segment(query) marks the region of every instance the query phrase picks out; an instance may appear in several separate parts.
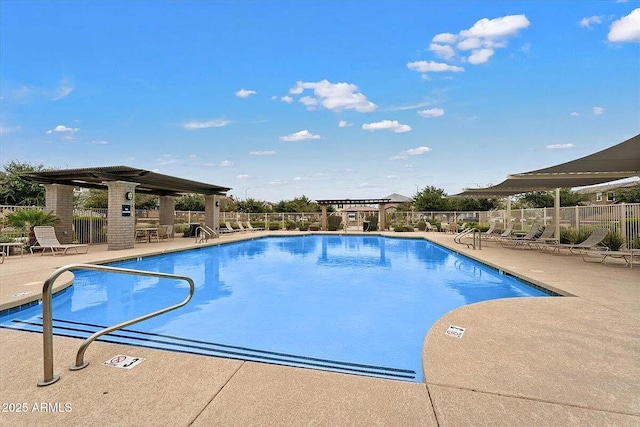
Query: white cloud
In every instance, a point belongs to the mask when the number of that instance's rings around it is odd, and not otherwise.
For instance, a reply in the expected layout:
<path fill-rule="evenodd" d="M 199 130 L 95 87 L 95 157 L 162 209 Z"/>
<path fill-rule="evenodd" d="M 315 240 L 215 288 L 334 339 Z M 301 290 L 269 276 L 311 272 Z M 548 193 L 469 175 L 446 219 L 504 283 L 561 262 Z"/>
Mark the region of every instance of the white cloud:
<path fill-rule="evenodd" d="M 69 95 L 74 89 L 72 85 L 66 81 L 62 81 L 59 86 L 55 90 L 53 94 L 52 100 L 55 101 L 62 99 Z"/>
<path fill-rule="evenodd" d="M 469 63 L 475 65 L 488 62 L 489 58 L 494 55 L 494 50 L 486 48 L 484 49 L 474 50 L 468 59 Z"/>
<path fill-rule="evenodd" d="M 571 143 L 566 143 L 568 144 L 551 144 L 546 146 L 547 149 L 561 149 L 574 148 L 575 146 L 575 145 Z"/>
<path fill-rule="evenodd" d="M 277 95 L 273 95 L 272 97 L 271 95 L 271 100 L 273 101 L 278 99 L 278 96 Z"/>
<path fill-rule="evenodd" d="M 435 35 L 428 49 L 438 56 L 447 59 L 456 57 L 456 51 L 463 52 L 472 51 L 468 57 L 461 57 L 462 62 L 466 61 L 473 65 L 485 63 L 495 54 L 495 49 L 507 47 L 507 39 L 517 35 L 519 31 L 529 27 L 530 23 L 526 15 L 509 15 L 492 19 L 484 18 L 477 21 L 471 28 L 461 31 L 457 34 L 443 33 Z M 464 71 L 462 67 L 434 62 L 416 61 L 407 65 L 410 69 L 424 73 L 431 72 L 453 71 L 457 72 Z"/>
<path fill-rule="evenodd" d="M 344 120 L 340 120 L 338 124 L 339 127 L 342 128 L 349 127 L 353 125 L 353 123 L 350 123 Z"/>
<path fill-rule="evenodd" d="M 531 24 L 525 15 L 507 15 L 507 16 L 491 19 L 483 18 L 476 22 L 470 29 L 461 31 L 459 36 L 466 37 L 477 37 L 489 39 L 503 39 L 517 34 L 520 30 L 528 27 Z"/>
<path fill-rule="evenodd" d="M 253 90 L 248 90 L 243 88 L 243 89 L 238 90 L 235 94 L 237 97 L 244 98 L 248 98 L 249 96 L 257 94 L 257 92 Z"/>
<path fill-rule="evenodd" d="M 269 185 L 276 186 L 282 186 L 287 184 L 287 182 L 285 181 L 283 181 L 276 179 L 269 182 L 268 183 Z"/>
<path fill-rule="evenodd" d="M 449 59 L 455 56 L 455 52 L 453 48 L 448 45 L 444 45 L 436 43 L 431 43 L 429 46 L 429 50 L 433 52 L 439 57 L 445 59 Z"/>
<path fill-rule="evenodd" d="M 193 130 L 209 128 L 217 128 L 225 126 L 231 123 L 231 120 L 215 119 L 214 120 L 210 120 L 202 122 L 194 122 L 196 121 L 185 123 L 183 126 L 184 129 L 189 130 Z"/>
<path fill-rule="evenodd" d="M 288 92 L 291 94 L 301 94 L 306 90 L 313 90 L 315 98 L 310 96 L 303 97 L 300 101 L 308 107 L 318 105 L 333 111 L 339 111 L 347 109 L 352 109 L 361 112 L 369 112 L 377 110 L 377 105 L 369 101 L 364 94 L 360 93 L 356 85 L 344 82 L 332 83 L 325 79 L 318 82 L 306 82 L 298 81 L 294 87 Z"/>
<path fill-rule="evenodd" d="M 220 163 L 221 168 L 222 167 L 230 167 L 234 166 L 234 162 L 229 160 L 225 160 Z"/>
<path fill-rule="evenodd" d="M 592 106 L 592 111 L 594 115 L 600 115 L 604 113 L 605 109 L 605 108 L 597 106 L 593 107 Z"/>
<path fill-rule="evenodd" d="M 570 115 L 572 117 L 576 117 L 580 116 L 580 113 L 576 112 L 571 112 Z"/>
<path fill-rule="evenodd" d="M 303 104 L 309 109 L 315 109 L 319 102 L 318 99 L 314 98 L 310 96 L 305 96 L 301 98 L 300 97 L 299 102 Z"/>
<path fill-rule="evenodd" d="M 440 108 L 435 108 L 431 109 L 423 110 L 417 112 L 417 114 L 423 117 L 428 118 L 438 117 L 444 115 L 444 110 Z"/>
<path fill-rule="evenodd" d="M 247 179 L 251 177 L 250 175 L 244 174 L 239 174 L 241 175 L 237 175 L 236 178 L 241 180 L 243 179 Z"/>
<path fill-rule="evenodd" d="M 593 15 L 595 16 L 581 18 L 583 19 L 579 22 L 579 25 L 586 28 L 591 29 L 591 25 L 595 24 L 599 24 L 602 23 L 602 18 L 601 16 L 597 16 Z"/>
<path fill-rule="evenodd" d="M 101 145 L 106 145 L 110 143 L 108 141 L 100 140 L 95 140 L 91 142 L 92 144 Z"/>
<path fill-rule="evenodd" d="M 640 42 L 640 8 L 637 8 L 627 15 L 613 22 L 608 33 L 608 40 L 612 42 Z"/>
<path fill-rule="evenodd" d="M 482 42 L 480 38 L 472 37 L 470 38 L 464 39 L 460 42 L 458 43 L 456 47 L 460 50 L 464 51 L 474 49 L 480 48 L 482 46 Z"/>
<path fill-rule="evenodd" d="M 288 142 L 294 142 L 307 140 L 311 140 L 320 139 L 321 137 L 320 135 L 316 135 L 312 134 L 307 130 L 302 130 L 295 133 L 289 134 L 290 135 L 280 137 L 281 140 Z"/>
<path fill-rule="evenodd" d="M 411 131 L 411 127 L 409 125 L 401 124 L 396 120 L 393 121 L 389 120 L 383 120 L 383 121 L 364 124 L 362 125 L 362 129 L 365 130 L 375 131 L 380 130 L 390 130 L 396 133 L 402 133 Z"/>
<path fill-rule="evenodd" d="M 430 72 L 463 72 L 464 68 L 457 66 L 444 63 L 440 63 L 433 61 L 413 61 L 415 62 L 408 63 L 407 66 L 411 70 L 423 73 Z"/>
<path fill-rule="evenodd" d="M 258 156 L 265 156 L 276 155 L 277 153 L 276 151 L 272 151 L 266 150 L 268 151 L 253 151 L 249 152 L 249 155 Z"/>
<path fill-rule="evenodd" d="M 80 130 L 79 128 L 72 128 L 62 125 L 58 125 L 54 128 L 46 131 L 47 134 L 51 134 L 54 132 L 60 132 L 70 134 L 72 134 Z"/>
<path fill-rule="evenodd" d="M 457 35 L 450 33 L 441 33 L 433 37 L 432 42 L 437 43 L 443 43 L 450 44 L 454 43 L 457 39 Z"/>
<path fill-rule="evenodd" d="M 391 160 L 407 160 L 411 156 L 421 155 L 431 151 L 431 148 L 424 146 L 409 149 L 401 152 L 389 158 Z"/>
<path fill-rule="evenodd" d="M 290 96 L 284 96 L 280 98 L 281 101 L 287 103 L 291 103 L 293 100 L 294 99 Z"/>

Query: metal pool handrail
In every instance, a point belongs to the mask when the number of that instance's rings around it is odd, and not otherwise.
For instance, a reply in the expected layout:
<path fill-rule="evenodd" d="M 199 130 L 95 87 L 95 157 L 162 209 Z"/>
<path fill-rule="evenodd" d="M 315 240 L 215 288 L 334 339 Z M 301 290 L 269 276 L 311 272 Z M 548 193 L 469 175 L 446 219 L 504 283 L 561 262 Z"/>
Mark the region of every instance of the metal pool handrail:
<path fill-rule="evenodd" d="M 82 359 L 89 344 L 99 337 L 110 332 L 153 317 L 186 305 L 191 299 L 194 293 L 195 287 L 194 281 L 189 277 L 171 274 L 88 264 L 71 264 L 59 268 L 46 279 L 43 286 L 42 297 L 44 372 L 44 378 L 37 382 L 38 386 L 46 386 L 54 383 L 59 380 L 59 376 L 53 374 L 53 338 L 52 315 L 52 286 L 56 279 L 66 271 L 75 270 L 92 270 L 144 276 L 175 279 L 187 281 L 190 287 L 189 294 L 186 299 L 179 303 L 115 325 L 96 332 L 86 339 L 80 347 L 76 356 L 75 364 L 70 367 L 71 370 L 79 370 L 90 364 Z"/>
<path fill-rule="evenodd" d="M 476 247 L 476 238 L 478 241 L 478 249 L 481 250 L 482 248 L 482 236 L 480 230 L 476 228 L 468 228 L 457 234 L 454 238 L 454 242 L 461 244 L 466 244 L 467 248 L 472 247 L 475 251 Z M 468 243 L 462 242 L 462 239 L 470 234 L 472 234 L 473 239 L 472 243 Z"/>

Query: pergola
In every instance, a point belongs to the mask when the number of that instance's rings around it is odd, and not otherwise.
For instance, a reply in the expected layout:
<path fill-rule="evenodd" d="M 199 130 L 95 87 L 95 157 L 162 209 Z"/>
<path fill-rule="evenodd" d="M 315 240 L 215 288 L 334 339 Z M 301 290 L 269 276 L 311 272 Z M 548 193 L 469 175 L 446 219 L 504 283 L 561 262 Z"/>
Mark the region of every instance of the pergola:
<path fill-rule="evenodd" d="M 379 212 L 379 229 L 385 229 L 385 206 L 389 203 L 391 199 L 386 198 L 384 199 L 337 199 L 315 200 L 320 205 L 322 210 L 321 225 L 322 230 L 326 231 L 327 227 L 327 206 L 332 205 L 364 205 L 377 204 Z"/>
<path fill-rule="evenodd" d="M 175 197 L 183 194 L 196 193 L 205 195 L 205 224 L 217 231 L 219 227 L 219 206 L 218 197 L 225 194 L 230 188 L 194 181 L 127 166 L 108 166 L 76 169 L 50 170 L 25 174 L 24 179 L 43 184 L 46 190 L 46 209 L 53 212 L 60 218 L 60 222 L 56 227 L 56 234 L 61 243 L 70 243 L 72 239 L 73 203 L 73 191 L 76 187 L 108 190 L 108 250 L 133 248 L 135 238 L 135 192 L 159 196 L 160 224 L 174 225 Z"/>
<path fill-rule="evenodd" d="M 510 200 L 509 196 L 534 191 L 542 191 L 555 190 L 555 218 L 559 218 L 560 200 L 560 188 L 569 188 L 594 185 L 621 179 L 640 176 L 640 134 L 609 148 L 581 158 L 554 166 L 523 173 L 509 175 L 506 180 L 496 185 L 485 188 L 474 188 L 466 189 L 453 197 L 469 196 L 474 197 L 507 197 L 507 210 L 510 210 Z M 559 240 L 560 229 L 556 228 L 556 236 Z"/>

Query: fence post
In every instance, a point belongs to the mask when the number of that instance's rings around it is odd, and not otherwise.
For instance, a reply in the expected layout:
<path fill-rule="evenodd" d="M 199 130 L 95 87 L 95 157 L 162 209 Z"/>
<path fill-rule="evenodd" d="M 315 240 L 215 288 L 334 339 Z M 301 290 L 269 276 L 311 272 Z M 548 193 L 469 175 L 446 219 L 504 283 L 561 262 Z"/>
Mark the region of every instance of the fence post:
<path fill-rule="evenodd" d="M 578 231 L 579 232 L 581 231 L 580 222 L 579 207 L 577 206 L 575 206 L 575 211 L 574 215 L 575 219 L 575 224 L 576 228 Z"/>
<path fill-rule="evenodd" d="M 624 238 L 625 246 L 627 250 L 631 247 L 630 238 L 631 236 L 627 234 L 626 219 L 626 207 L 624 201 L 618 205 L 613 206 L 618 206 L 619 212 L 618 219 L 619 217 L 620 231 L 620 236 Z"/>

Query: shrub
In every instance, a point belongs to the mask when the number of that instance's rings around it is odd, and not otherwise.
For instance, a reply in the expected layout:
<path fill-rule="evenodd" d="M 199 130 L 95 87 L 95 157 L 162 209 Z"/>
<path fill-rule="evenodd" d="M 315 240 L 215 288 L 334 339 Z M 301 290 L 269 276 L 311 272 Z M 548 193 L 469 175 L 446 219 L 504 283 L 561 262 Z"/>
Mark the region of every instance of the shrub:
<path fill-rule="evenodd" d="M 403 228 L 405 232 L 411 232 L 415 231 L 414 227 L 410 225 L 405 225 Z"/>
<path fill-rule="evenodd" d="M 297 222 L 289 220 L 286 220 L 285 223 L 285 228 L 290 231 L 292 230 L 296 230 L 297 228 Z"/>
<path fill-rule="evenodd" d="M 321 227 L 322 226 L 318 223 L 314 223 L 309 225 L 309 230 L 312 231 L 320 231 Z"/>
<path fill-rule="evenodd" d="M 252 221 L 250 222 L 252 226 L 252 227 L 257 228 L 261 228 L 265 229 L 266 228 L 265 223 L 264 221 Z"/>
<path fill-rule="evenodd" d="M 403 226 L 395 226 L 394 228 L 393 226 L 393 231 L 396 232 L 404 232 L 405 230 Z"/>
<path fill-rule="evenodd" d="M 632 249 L 640 249 L 640 235 L 635 235 L 637 236 L 634 236 L 629 245 L 629 248 Z"/>
<path fill-rule="evenodd" d="M 274 230 L 280 230 L 281 228 L 281 223 L 279 222 L 270 222 L 269 225 L 268 229 L 273 231 Z"/>
<path fill-rule="evenodd" d="M 174 224 L 174 233 L 177 234 L 183 233 L 189 229 L 189 225 L 188 224 L 180 223 L 178 224 Z"/>
<path fill-rule="evenodd" d="M 303 222 L 300 223 L 299 227 L 298 227 L 300 231 L 305 231 L 309 230 L 309 226 L 310 227 L 308 222 L 303 221 Z"/>
<path fill-rule="evenodd" d="M 0 235 L 0 243 L 10 243 L 14 242 L 14 239 L 11 237 L 2 235 L 1 237 Z"/>
<path fill-rule="evenodd" d="M 418 230 L 421 231 L 425 231 L 426 227 L 426 222 L 424 221 L 419 221 L 417 225 Z"/>
<path fill-rule="evenodd" d="M 560 243 L 565 244 L 571 244 L 576 242 L 577 236 L 577 230 L 576 230 L 572 228 L 561 228 L 560 233 Z"/>
<path fill-rule="evenodd" d="M 336 231 L 340 229 L 341 228 L 342 218 L 339 216 L 332 215 L 334 216 L 328 216 L 327 221 L 328 222 L 327 227 L 328 231 Z"/>
<path fill-rule="evenodd" d="M 366 221 L 369 221 L 369 231 L 377 231 L 378 229 L 378 217 L 373 215 L 370 215 L 365 218 Z"/>
<path fill-rule="evenodd" d="M 618 251 L 624 244 L 624 240 L 620 234 L 616 232 L 609 232 L 605 238 L 602 242 L 606 247 L 613 251 Z"/>

